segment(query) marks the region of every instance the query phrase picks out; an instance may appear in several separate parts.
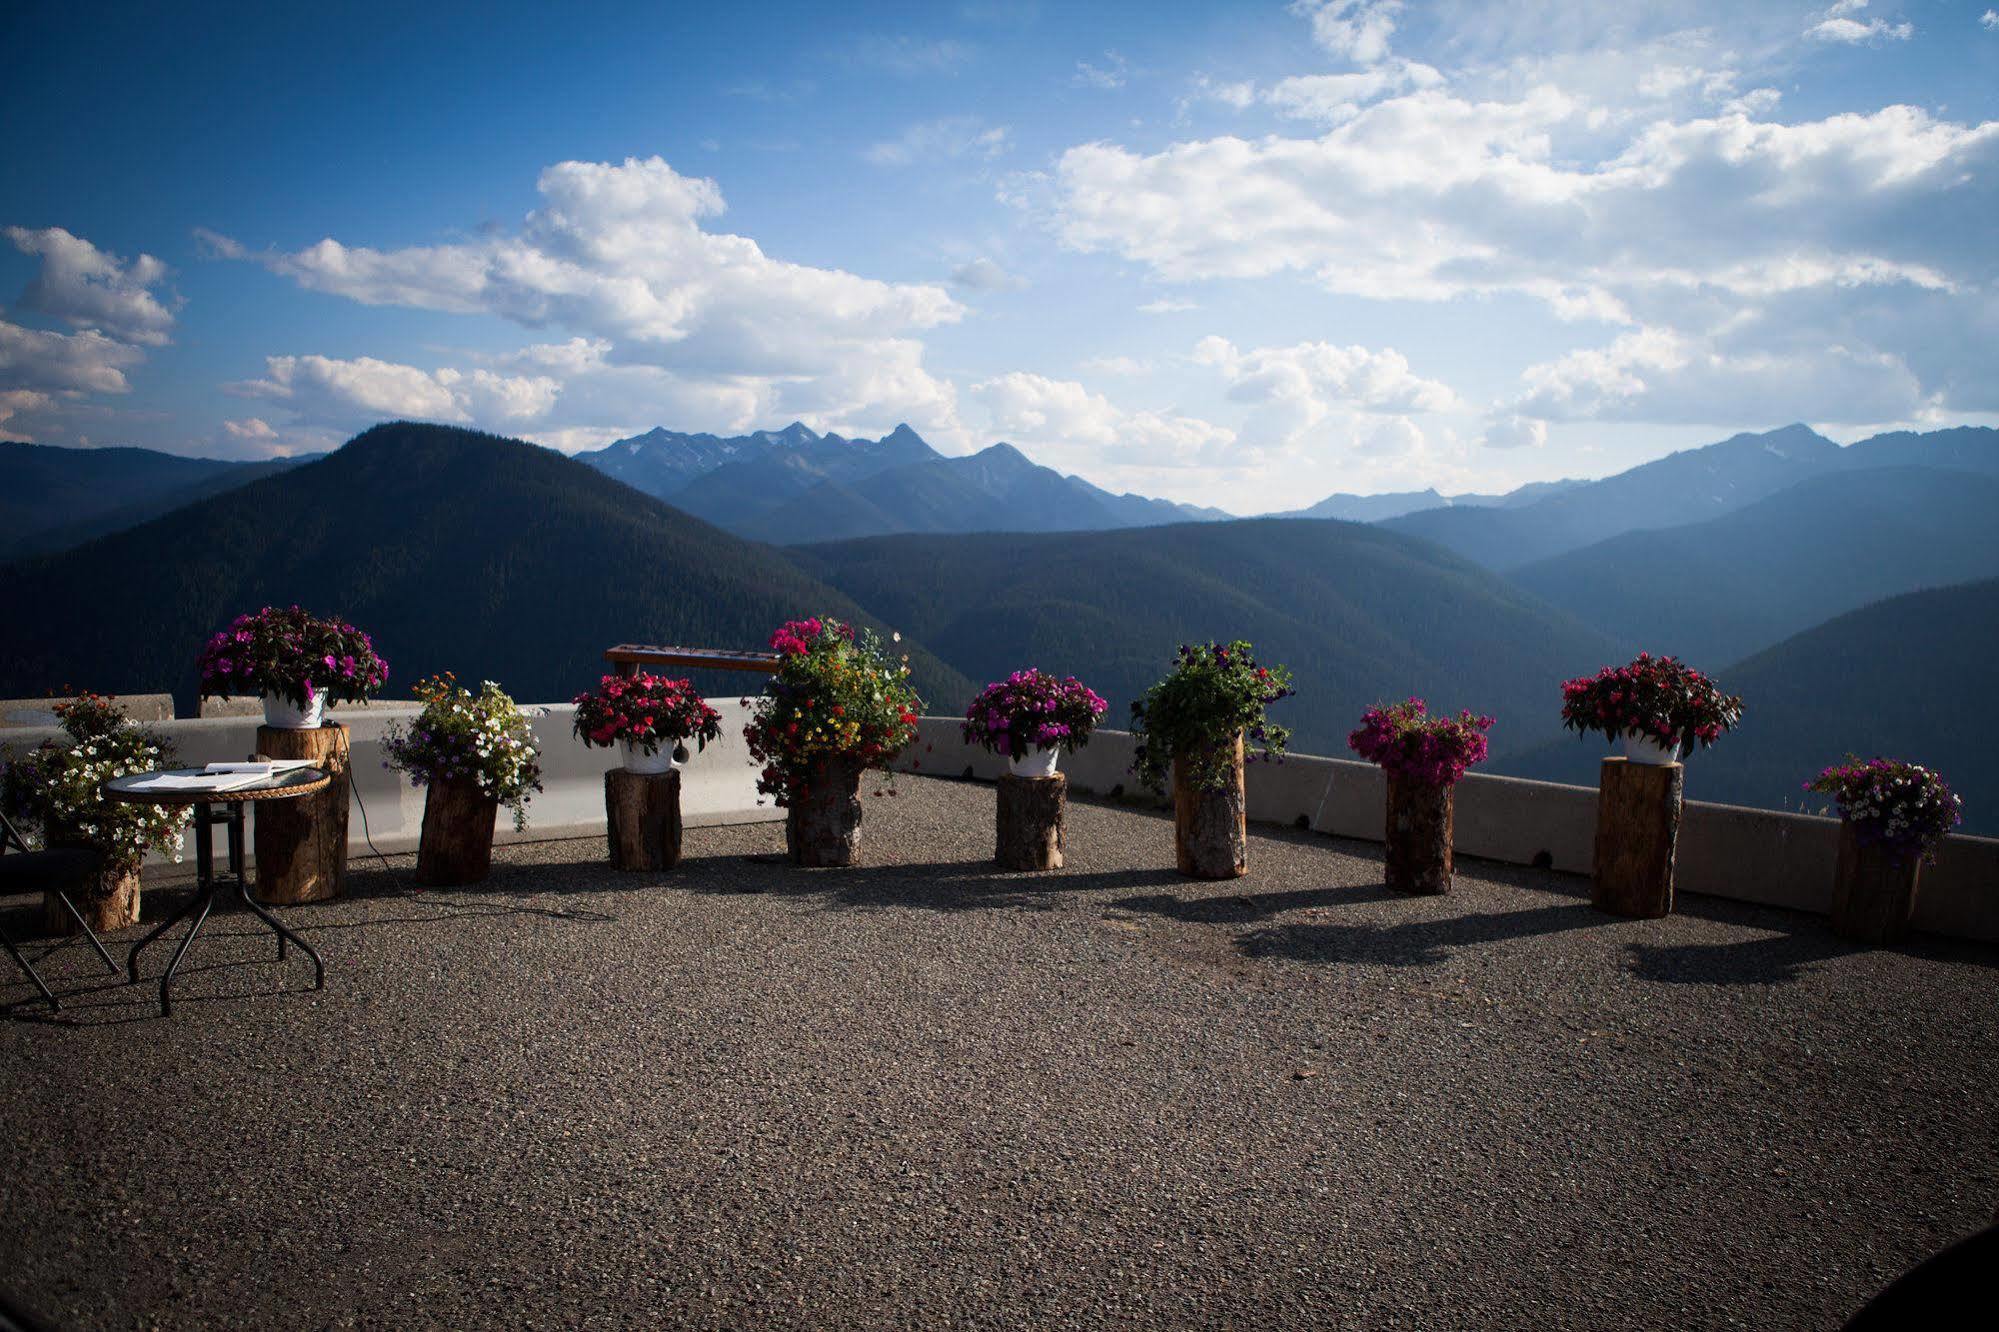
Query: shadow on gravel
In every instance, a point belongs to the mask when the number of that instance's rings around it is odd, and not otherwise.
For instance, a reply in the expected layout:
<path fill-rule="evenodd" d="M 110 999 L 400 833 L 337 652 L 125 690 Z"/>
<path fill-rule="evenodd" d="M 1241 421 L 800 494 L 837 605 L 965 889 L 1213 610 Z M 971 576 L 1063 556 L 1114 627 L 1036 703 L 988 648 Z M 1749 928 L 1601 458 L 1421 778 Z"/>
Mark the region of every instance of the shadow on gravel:
<path fill-rule="evenodd" d="M 1720 944 L 1628 945 L 1630 972 L 1644 979 L 1669 984 L 1777 985 L 1796 982 L 1812 965 L 1865 950 L 1846 942 L 1823 929 L 1809 929 Z"/>
<path fill-rule="evenodd" d="M 1427 966 L 1444 962 L 1454 949 L 1607 924 L 1609 919 L 1585 903 L 1566 903 L 1512 912 L 1454 917 L 1440 920 L 1410 921 L 1388 926 L 1303 923 L 1274 926 L 1252 932 L 1237 941 L 1238 948 L 1248 956 L 1316 962 L 1361 962 L 1400 966 Z"/>
<path fill-rule="evenodd" d="M 1002 871 L 989 861 L 924 862 L 807 870 L 788 865 L 781 856 L 748 858 L 736 856 L 693 858 L 681 862 L 686 878 L 676 886 L 709 893 L 761 893 L 773 896 L 820 899 L 827 910 L 903 907 L 942 911 L 977 909 L 1053 910 L 1057 896 L 1153 886 L 1179 880 L 1175 872 L 1161 867 L 1099 872 L 1018 873 Z"/>
<path fill-rule="evenodd" d="M 1365 886 L 1343 886 L 1254 894 L 1231 894 L 1186 898 L 1166 894 L 1121 898 L 1109 904 L 1113 908 L 1158 915 L 1189 923 L 1240 924 L 1266 920 L 1289 911 L 1408 899 L 1405 895 L 1379 885 Z"/>

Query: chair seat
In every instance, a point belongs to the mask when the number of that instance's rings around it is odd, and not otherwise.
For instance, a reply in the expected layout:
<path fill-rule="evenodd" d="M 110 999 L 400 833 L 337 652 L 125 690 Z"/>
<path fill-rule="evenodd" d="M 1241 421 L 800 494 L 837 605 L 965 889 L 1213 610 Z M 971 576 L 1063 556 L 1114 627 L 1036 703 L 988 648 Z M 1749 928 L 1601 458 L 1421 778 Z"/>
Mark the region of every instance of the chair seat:
<path fill-rule="evenodd" d="M 57 848 L 48 850 L 21 852 L 0 855 L 0 892 L 15 893 L 50 887 L 71 889 L 98 872 L 102 864 L 102 855 L 94 850 L 78 848 Z"/>

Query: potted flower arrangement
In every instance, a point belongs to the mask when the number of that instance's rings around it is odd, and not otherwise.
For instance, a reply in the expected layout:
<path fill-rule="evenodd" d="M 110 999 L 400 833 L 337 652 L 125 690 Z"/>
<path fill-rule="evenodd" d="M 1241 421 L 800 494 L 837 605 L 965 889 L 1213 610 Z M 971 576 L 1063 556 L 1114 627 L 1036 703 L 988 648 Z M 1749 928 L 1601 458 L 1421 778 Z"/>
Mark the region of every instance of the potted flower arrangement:
<path fill-rule="evenodd" d="M 388 679 L 389 665 L 375 650 L 369 635 L 344 621 L 320 618 L 294 606 L 286 609 L 267 607 L 253 614 L 240 615 L 210 639 L 198 661 L 201 697 L 261 694 L 268 727 L 303 731 L 320 727 L 328 700 L 361 701 L 376 694 Z"/>
<path fill-rule="evenodd" d="M 1711 677 L 1671 657 L 1642 653 L 1626 666 L 1604 667 L 1595 676 L 1572 679 L 1562 684 L 1564 726 L 1585 735 L 1595 730 L 1612 739 L 1623 738 L 1625 758 L 1635 763 L 1660 765 L 1674 762 L 1695 743 L 1706 748 L 1741 721 L 1742 699 L 1724 693 Z"/>
<path fill-rule="evenodd" d="M 385 767 L 407 773 L 412 785 L 428 787 L 416 869 L 421 882 L 441 886 L 475 883 L 487 877 L 498 806 L 505 804 L 511 808 L 517 832 L 527 827 L 525 803 L 540 786 L 539 750 L 525 714 L 497 684 L 487 680 L 476 695 L 457 683 L 450 671 L 420 683 L 414 692 L 424 707 L 410 723 L 392 723 L 384 735 Z"/>
<path fill-rule="evenodd" d="M 1008 758 L 1010 774 L 1020 777 L 1049 777 L 1055 775 L 1062 750 L 1082 748 L 1107 708 L 1105 700 L 1073 677 L 1060 678 L 1037 669 L 1026 669 L 985 687 L 969 705 L 962 728 L 964 739 Z"/>
<path fill-rule="evenodd" d="M 1455 717 L 1428 714 L 1425 700 L 1412 698 L 1395 705 L 1370 707 L 1347 741 L 1359 756 L 1382 767 L 1387 783 L 1385 857 L 1388 886 L 1404 892 L 1440 894 L 1449 892 L 1453 878 L 1452 847 L 1455 784 L 1469 768 L 1484 760 L 1488 752 L 1487 734 L 1495 719 L 1465 711 Z"/>
<path fill-rule="evenodd" d="M 699 749 L 720 736 L 720 714 L 703 700 L 687 679 L 677 680 L 644 672 L 633 675 L 605 675 L 596 689 L 575 696 L 574 732 L 587 746 L 620 746 L 624 770 L 638 774 L 666 773 L 685 759 L 684 741 L 693 740 Z"/>
<path fill-rule="evenodd" d="M 1961 820 L 1962 800 L 1937 773 L 1917 764 L 1878 757 L 1864 761 L 1850 754 L 1843 763 L 1825 768 L 1804 789 L 1833 796 L 1842 818 L 1832 915 L 1835 932 L 1862 942 L 1893 942 L 1905 933 L 1913 913 L 1921 865 L 1934 857 L 1934 848 Z"/>
<path fill-rule="evenodd" d="M 861 810 L 858 789 L 863 770 L 884 767 L 915 737 L 921 701 L 910 684 L 907 658 L 892 662 L 878 636 L 826 617 L 788 622 L 772 634 L 770 645 L 781 657 L 767 695 L 744 703 L 754 709 L 744 732 L 751 754 L 763 765 L 757 788 L 787 810 L 787 845 L 792 863 L 815 866 L 853 865 L 859 854 Z"/>
<path fill-rule="evenodd" d="M 86 694 L 56 705 L 55 714 L 70 743 L 48 742 L 8 760 L 0 770 L 0 799 L 10 819 L 38 834 L 45 847 L 88 847 L 103 859 L 96 881 L 73 895 L 93 930 L 111 930 L 138 922 L 140 911 L 140 867 L 148 851 L 170 852 L 179 861 L 188 817 L 186 809 L 112 800 L 102 790 L 110 779 L 174 766 L 174 750 L 158 733 L 133 725 L 122 708 L 111 698 Z M 52 895 L 48 898 L 47 921 L 51 930 L 72 931 L 75 924 Z"/>
<path fill-rule="evenodd" d="M 1175 810 L 1176 858 L 1181 873 L 1193 877 L 1215 879 L 1239 877 L 1247 870 L 1245 757 L 1280 758 L 1289 739 L 1288 729 L 1267 721 L 1266 707 L 1294 693 L 1288 669 L 1258 665 L 1249 642 L 1182 645 L 1171 672 L 1132 705 L 1136 774 L 1153 790 L 1164 790 L 1170 772 Z"/>

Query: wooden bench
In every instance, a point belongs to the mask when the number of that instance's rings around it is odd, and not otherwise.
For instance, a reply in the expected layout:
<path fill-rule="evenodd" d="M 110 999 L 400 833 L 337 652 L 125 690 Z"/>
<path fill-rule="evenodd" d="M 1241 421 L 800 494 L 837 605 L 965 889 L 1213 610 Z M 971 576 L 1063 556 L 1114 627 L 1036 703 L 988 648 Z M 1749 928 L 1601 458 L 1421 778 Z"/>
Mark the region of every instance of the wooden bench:
<path fill-rule="evenodd" d="M 779 667 L 780 654 L 764 651 L 743 651 L 629 643 L 614 646 L 603 654 L 617 675 L 636 675 L 641 667 L 656 666 L 726 670 L 774 674 Z"/>

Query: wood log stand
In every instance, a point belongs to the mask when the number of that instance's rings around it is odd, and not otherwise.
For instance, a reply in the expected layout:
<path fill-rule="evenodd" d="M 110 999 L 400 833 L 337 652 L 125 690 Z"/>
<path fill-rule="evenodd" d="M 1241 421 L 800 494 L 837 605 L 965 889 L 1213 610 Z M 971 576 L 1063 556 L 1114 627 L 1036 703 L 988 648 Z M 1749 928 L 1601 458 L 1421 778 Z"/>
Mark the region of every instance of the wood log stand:
<path fill-rule="evenodd" d="M 859 788 L 863 768 L 858 760 L 838 757 L 816 760 L 801 789 L 795 791 L 787 808 L 786 830 L 788 854 L 793 864 L 808 867 L 837 867 L 857 864 L 860 856 L 862 811 Z"/>
<path fill-rule="evenodd" d="M 1399 892 L 1438 895 L 1450 893 L 1454 879 L 1453 858 L 1454 786 L 1410 781 L 1391 774 L 1387 778 L 1385 864 L 1386 885 Z"/>
<path fill-rule="evenodd" d="M 139 868 L 107 865 L 96 874 L 80 882 L 69 885 L 70 899 L 93 931 L 106 932 L 138 924 L 141 911 L 141 886 Z M 57 893 L 48 890 L 44 895 L 44 930 L 50 937 L 65 937 L 80 933 L 76 920 L 64 907 Z"/>
<path fill-rule="evenodd" d="M 1173 785 L 1177 869 L 1182 875 L 1196 879 L 1221 880 L 1242 877 L 1247 871 L 1246 791 L 1244 743 L 1240 735 L 1234 739 L 1231 772 L 1220 789 L 1199 789 L 1189 783 L 1183 759 L 1174 760 Z"/>
<path fill-rule="evenodd" d="M 681 777 L 679 770 L 656 774 L 633 773 L 620 768 L 605 772 L 605 796 L 610 858 L 613 868 L 628 871 L 663 871 L 673 869 L 680 860 L 682 848 Z"/>
<path fill-rule="evenodd" d="M 343 724 L 326 724 L 314 729 L 292 730 L 260 726 L 257 733 L 257 753 L 264 758 L 306 760 L 332 775 L 333 781 L 321 792 L 300 799 L 260 802 L 254 814 L 253 840 L 256 896 L 265 903 L 292 904 L 334 899 L 344 893 L 350 800 L 349 731 Z"/>
<path fill-rule="evenodd" d="M 1922 864 L 1921 853 L 1913 849 L 1901 854 L 1881 845 L 1862 845 L 1853 824 L 1843 820 L 1838 847 L 1832 909 L 1833 932 L 1852 941 L 1874 944 L 1896 943 L 1906 936 L 1913 915 Z"/>
<path fill-rule="evenodd" d="M 429 781 L 417 860 L 417 879 L 428 886 L 461 886 L 482 881 L 490 874 L 490 861 L 499 801 L 483 793 L 475 781 Z"/>
<path fill-rule="evenodd" d="M 1631 918 L 1659 918 L 1672 911 L 1677 837 L 1682 817 L 1684 768 L 1682 764 L 1650 765 L 1611 756 L 1602 762 L 1594 849 L 1592 903 L 1602 911 Z"/>
<path fill-rule="evenodd" d="M 995 861 L 1001 868 L 1018 871 L 1042 871 L 1062 868 L 1064 847 L 1067 777 L 1059 773 L 1046 777 L 1022 777 L 1009 774 L 1002 774 L 998 781 L 995 844 Z"/>

